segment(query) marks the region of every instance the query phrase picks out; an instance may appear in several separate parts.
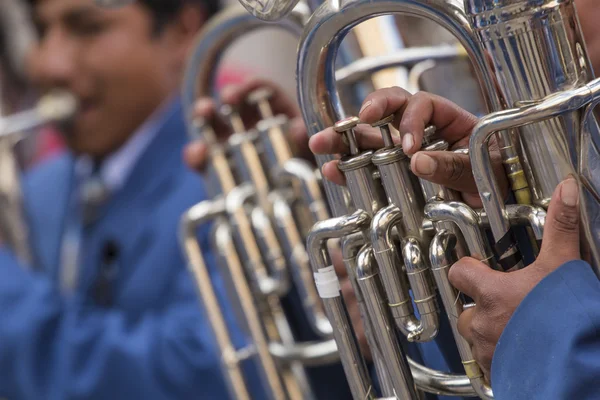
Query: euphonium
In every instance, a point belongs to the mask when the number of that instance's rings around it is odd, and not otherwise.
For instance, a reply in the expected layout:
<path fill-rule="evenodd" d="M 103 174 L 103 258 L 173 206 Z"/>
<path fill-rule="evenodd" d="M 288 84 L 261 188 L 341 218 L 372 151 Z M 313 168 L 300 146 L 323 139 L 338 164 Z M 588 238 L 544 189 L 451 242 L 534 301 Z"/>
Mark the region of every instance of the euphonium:
<path fill-rule="evenodd" d="M 223 105 L 219 111 L 229 120 L 234 133 L 226 143 L 219 143 L 209 121 L 202 121 L 190 114 L 187 118 L 192 139 L 199 137 L 209 145 L 210 157 L 206 180 L 211 200 L 203 201 L 184 214 L 181 224 L 182 245 L 197 285 L 199 298 L 212 326 L 222 358 L 223 372 L 228 381 L 232 395 L 235 399 L 247 399 L 251 397 L 241 366 L 242 359 L 251 358 L 256 361 L 267 395 L 273 399 L 313 399 L 304 366 L 338 361 L 337 347 L 331 337 L 331 325 L 325 316 L 311 276 L 304 241 L 311 224 L 328 216 L 317 173 L 307 162 L 294 158 L 285 136 L 287 120 L 283 115 L 273 115 L 269 102 L 270 91 L 262 89 L 254 92 L 246 100 L 258 108 L 262 118 L 256 129 L 247 129 L 235 109 Z M 265 26 L 241 9 L 229 8 L 213 18 L 200 34 L 189 62 L 183 90 L 184 109 L 190 113 L 198 96 L 212 96 L 218 61 L 229 45 L 245 33 Z M 231 303 L 240 311 L 238 316 L 252 343 L 252 348 L 237 350 L 230 336 L 213 286 L 214 280 L 207 269 L 196 235 L 197 227 L 213 221 L 213 246 L 221 272 L 230 282 Z M 297 343 L 281 303 L 281 297 L 289 295 L 292 285 L 300 297 L 308 323 L 321 341 L 310 343 Z M 299 36 L 303 25 L 302 14 L 295 13 L 277 25 Z"/>
<path fill-rule="evenodd" d="M 417 398 L 417 389 L 465 395 L 464 380 L 409 363 L 401 351 L 396 332 L 402 332 L 411 341 L 429 340 L 437 335 L 438 307 L 432 281 L 439 290 L 471 388 L 481 399 L 494 397 L 463 338 L 457 333 L 456 319 L 467 306 L 447 280 L 448 269 L 458 256 L 470 255 L 504 271 L 523 267 L 522 256 L 511 227 L 525 224 L 531 232 L 534 244 L 542 239 L 545 211 L 554 188 L 569 174 L 577 176 L 581 185 L 583 252 L 597 273 L 600 259 L 600 175 L 596 172 L 600 159 L 600 133 L 593 109 L 599 100 L 600 83 L 593 75 L 572 0 L 464 0 L 353 0 L 324 3 L 307 23 L 298 54 L 297 76 L 299 101 L 310 136 L 333 124 L 350 145 L 350 152 L 339 164 L 346 176 L 347 189 L 324 182 L 334 219 L 316 223 L 308 239 L 315 280 L 330 320 L 335 321 L 334 334 L 355 399 L 374 398 L 373 389 L 344 308 L 326 250 L 327 240 L 338 237 L 358 249 L 351 253 L 361 293 L 370 313 L 364 324 L 376 334 L 376 345 L 389 356 L 386 380 L 396 397 Z M 454 34 L 467 50 L 491 114 L 482 118 L 472 133 L 469 149 L 461 150 L 469 154 L 484 210 L 473 210 L 457 200 L 456 193 L 413 177 L 401 147 L 393 146 L 387 126 L 389 119 L 375 125 L 381 129 L 385 147 L 375 152 L 359 149 L 353 133 L 360 120 L 346 117 L 336 86 L 333 61 L 340 42 L 353 26 L 374 16 L 401 13 L 432 19 Z M 487 143 L 496 134 L 506 170 L 518 205 L 505 205 L 494 177 Z M 429 127 L 422 144 L 428 151 L 447 151 L 449 145 L 435 136 L 434 127 Z M 411 287 L 420 318 L 416 319 L 407 289 Z M 495 242 L 489 244 L 483 230 L 490 228 Z M 320 166 L 332 157 L 318 156 Z"/>

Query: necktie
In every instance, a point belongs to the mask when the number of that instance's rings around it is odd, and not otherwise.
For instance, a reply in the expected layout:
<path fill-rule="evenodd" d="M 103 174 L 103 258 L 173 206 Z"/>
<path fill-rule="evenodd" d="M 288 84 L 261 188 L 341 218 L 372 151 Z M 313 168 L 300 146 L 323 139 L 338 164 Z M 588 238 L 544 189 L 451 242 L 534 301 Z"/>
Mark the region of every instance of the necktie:
<path fill-rule="evenodd" d="M 62 293 L 72 293 L 76 287 L 79 274 L 81 255 L 81 243 L 85 227 L 94 222 L 98 215 L 98 211 L 108 198 L 108 189 L 101 178 L 99 166 L 95 164 L 90 174 L 86 174 L 83 178 L 73 177 L 73 185 L 70 196 L 65 228 L 62 242 L 61 255 L 61 264 L 59 265 L 60 287 Z"/>

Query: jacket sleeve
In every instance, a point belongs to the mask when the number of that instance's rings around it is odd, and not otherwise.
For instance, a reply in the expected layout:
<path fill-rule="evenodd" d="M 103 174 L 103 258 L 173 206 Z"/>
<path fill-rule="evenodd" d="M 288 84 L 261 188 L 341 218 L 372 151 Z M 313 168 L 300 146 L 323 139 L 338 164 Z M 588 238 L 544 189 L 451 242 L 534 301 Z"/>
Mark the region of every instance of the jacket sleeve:
<path fill-rule="evenodd" d="M 219 359 L 210 329 L 204 321 L 189 274 L 183 269 L 177 278 L 172 298 L 165 300 L 166 306 L 160 311 L 147 312 L 135 317 L 116 310 L 96 307 L 77 297 L 62 297 L 56 290 L 52 281 L 45 275 L 29 272 L 20 267 L 8 251 L 0 250 L 0 398 L 5 397 L 10 400 L 67 399 L 212 399 L 226 399 L 225 385 L 219 366 Z M 244 344 L 244 337 L 238 332 L 234 340 L 239 348 Z M 222 286 L 218 291 L 224 293 Z"/>
<path fill-rule="evenodd" d="M 533 400 L 598 399 L 600 395 L 600 295 L 600 282 L 588 264 L 582 261 L 573 261 L 563 265 L 537 285 L 519 306 L 502 334 L 495 351 L 492 367 L 492 385 L 496 400 Z"/>

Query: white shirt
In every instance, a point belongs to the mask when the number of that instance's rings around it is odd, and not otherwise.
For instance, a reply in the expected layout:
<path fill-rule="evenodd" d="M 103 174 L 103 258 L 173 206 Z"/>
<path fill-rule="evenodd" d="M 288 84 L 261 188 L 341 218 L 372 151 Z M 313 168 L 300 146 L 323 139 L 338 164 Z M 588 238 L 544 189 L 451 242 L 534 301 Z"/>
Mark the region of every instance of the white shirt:
<path fill-rule="evenodd" d="M 169 98 L 158 107 L 154 112 L 135 132 L 120 148 L 110 155 L 101 163 L 100 174 L 102 181 L 107 187 L 112 194 L 122 188 L 137 162 L 152 141 L 156 136 L 170 115 L 169 111 L 174 112 L 170 106 L 172 103 L 173 99 Z M 90 156 L 84 155 L 77 158 L 75 167 L 76 176 L 81 179 L 87 177 L 91 174 L 93 165 Z"/>

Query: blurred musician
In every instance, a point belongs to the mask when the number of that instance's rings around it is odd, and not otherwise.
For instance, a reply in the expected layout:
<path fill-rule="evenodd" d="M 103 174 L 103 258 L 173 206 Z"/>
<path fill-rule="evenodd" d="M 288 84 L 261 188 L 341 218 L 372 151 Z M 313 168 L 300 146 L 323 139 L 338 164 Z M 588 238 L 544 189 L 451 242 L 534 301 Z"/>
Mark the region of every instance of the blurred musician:
<path fill-rule="evenodd" d="M 455 287 L 475 300 L 476 307 L 464 311 L 459 320 L 459 331 L 473 347 L 473 354 L 492 385 L 496 400 L 584 400 L 600 398 L 600 334 L 600 282 L 580 253 L 579 210 L 579 188 L 576 180 L 569 176 L 555 190 L 547 214 L 542 249 L 536 260 L 526 268 L 512 273 L 501 273 L 472 258 L 464 258 L 451 267 L 449 278 Z M 415 144 L 421 141 L 425 125 L 432 124 L 443 128 L 437 132 L 455 148 L 468 147 L 469 135 L 477 122 L 477 118 L 446 99 L 427 93 L 419 93 L 413 96 L 399 88 L 388 88 L 373 93 L 365 99 L 360 117 L 363 122 L 370 123 L 396 112 L 395 124 L 403 136 L 396 139 L 411 156 L 411 170 L 418 176 L 461 192 L 463 201 L 474 207 L 481 207 L 481 201 L 472 175 L 469 156 L 443 152 L 420 152 Z M 577 6 L 591 61 L 596 70 L 600 70 L 600 27 L 597 23 L 600 10 L 594 0 L 577 0 Z M 310 143 L 311 150 L 317 154 L 347 153 L 347 147 L 331 128 L 314 135 Z M 380 148 L 383 144 L 379 131 L 360 131 L 359 144 L 365 148 Z M 333 161 L 323 167 L 324 176 L 335 183 L 344 184 L 344 178 Z M 505 178 L 500 158 L 491 151 L 496 176 Z M 508 193 L 508 181 L 503 179 L 502 188 Z"/>
<path fill-rule="evenodd" d="M 217 0 L 143 0 L 113 11 L 99 8 L 90 0 L 38 0 L 31 3 L 40 38 L 27 67 L 39 89 L 66 88 L 76 95 L 82 107 L 63 134 L 69 151 L 38 166 L 24 178 L 26 207 L 33 235 L 33 245 L 40 261 L 34 265 L 21 265 L 7 248 L 0 251 L 0 398 L 31 400 L 46 399 L 222 399 L 228 396 L 220 370 L 220 355 L 214 353 L 214 340 L 204 319 L 177 240 L 177 229 L 182 212 L 205 197 L 201 179 L 184 165 L 181 154 L 187 139 L 178 94 L 182 68 L 196 32 L 218 9 Z M 240 348 L 246 340 L 232 322 L 232 336 Z M 258 384 L 258 377 L 249 372 L 251 385 Z M 203 245 L 209 246 L 206 229 L 202 233 Z M 217 285 L 224 303 L 225 298 L 221 284 Z M 262 393 L 254 387 L 256 399 Z"/>
<path fill-rule="evenodd" d="M 440 319 L 440 333 L 435 341 L 424 343 L 406 343 L 405 351 L 414 360 L 436 369 L 448 371 L 461 372 L 462 366 L 458 353 L 455 347 L 447 320 Z M 274 86 L 275 98 L 273 102 L 276 113 L 284 113 L 294 118 L 291 124 L 290 134 L 297 148 L 298 155 L 309 158 L 312 151 L 308 147 L 307 133 L 297 106 Z M 345 269 L 341 261 L 341 254 L 334 253 L 332 258 L 338 260 L 336 271 L 340 280 L 340 284 L 350 317 L 354 326 L 360 346 L 367 359 L 370 358 L 367 341 L 360 317 L 360 313 L 353 290 Z M 253 112 L 254 108 L 244 104 L 247 94 L 258 87 L 267 85 L 273 86 L 267 82 L 260 80 L 250 80 L 242 84 L 229 85 L 222 90 L 221 101 L 225 103 L 241 106 L 241 114 L 244 115 L 249 126 L 259 121 L 259 116 Z M 202 98 L 196 104 L 196 114 L 203 117 L 214 121 L 215 131 L 223 140 L 231 134 L 231 130 L 215 113 L 216 106 L 210 98 Z M 196 141 L 188 145 L 185 151 L 185 159 L 190 166 L 200 171 L 204 168 L 209 150 L 202 141 Z M 341 143 L 339 135 L 333 136 L 325 135 L 325 140 L 329 141 L 324 146 L 338 144 L 338 148 L 311 147 L 314 152 L 327 154 L 341 152 Z M 438 396 L 428 393 L 424 397 L 429 400 L 437 399 L 441 400 L 459 399 L 456 397 Z M 303 340 L 315 339 L 308 336 L 305 329 L 301 334 Z M 440 348 L 451 349 L 442 354 Z M 341 174 L 335 165 L 332 169 Z M 325 380 L 332 381 L 331 374 Z M 327 175 L 327 177 L 334 180 L 335 176 Z M 326 132 L 334 133 L 332 129 Z M 341 180 L 335 180 L 341 185 Z M 311 139 L 311 146 L 315 143 Z"/>

